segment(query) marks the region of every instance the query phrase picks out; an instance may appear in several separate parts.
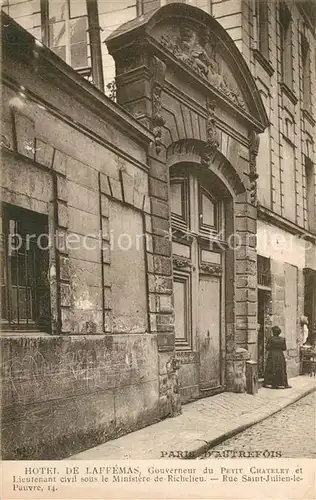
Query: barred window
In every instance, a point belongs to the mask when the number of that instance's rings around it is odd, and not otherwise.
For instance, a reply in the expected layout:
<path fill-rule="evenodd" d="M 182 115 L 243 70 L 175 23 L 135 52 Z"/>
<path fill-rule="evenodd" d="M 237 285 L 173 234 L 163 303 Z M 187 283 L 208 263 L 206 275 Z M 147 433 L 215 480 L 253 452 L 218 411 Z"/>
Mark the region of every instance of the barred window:
<path fill-rule="evenodd" d="M 259 255 L 257 257 L 257 269 L 258 281 L 258 285 L 266 287 L 271 287 L 271 272 L 270 259 Z"/>

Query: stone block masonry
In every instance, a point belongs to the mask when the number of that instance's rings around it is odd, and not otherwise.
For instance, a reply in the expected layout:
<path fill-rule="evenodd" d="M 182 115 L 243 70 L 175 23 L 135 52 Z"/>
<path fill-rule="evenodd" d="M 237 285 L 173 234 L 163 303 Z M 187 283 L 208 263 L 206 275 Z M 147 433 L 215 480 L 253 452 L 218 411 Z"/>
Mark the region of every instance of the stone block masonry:
<path fill-rule="evenodd" d="M 150 328 L 146 271 L 146 219 L 151 217 L 146 149 L 153 135 L 121 110 L 119 114 L 112 104 L 100 95 L 92 97 L 89 84 L 89 92 L 79 86 L 79 96 L 63 86 L 62 80 L 72 81 L 73 73 L 55 79 L 60 83 L 56 88 L 48 77 L 38 81 L 27 59 L 29 54 L 24 50 L 19 73 L 9 57 L 4 72 L 10 76 L 10 86 L 4 86 L 4 112 L 8 130 L 15 130 L 7 140 L 5 169 L 1 180 L 4 202 L 47 215 L 53 243 L 49 250 L 50 276 L 51 336 L 40 332 L 32 337 L 23 332 L 21 336 L 2 338 L 3 383 L 2 402 L 2 456 L 11 459 L 57 459 L 160 420 L 171 413 L 170 396 L 174 382 L 172 369 L 167 375 L 167 393 L 161 401 L 159 387 L 158 346 L 170 344 L 167 316 L 172 316 L 171 292 L 162 293 L 154 314 L 164 339 L 158 342 L 156 331 Z M 153 276 L 164 274 L 170 278 L 170 266 L 158 252 L 153 263 Z M 32 89 L 36 88 L 37 98 L 26 89 L 23 96 L 18 96 L 21 75 Z M 164 201 L 164 181 L 153 194 L 153 199 Z M 154 233 L 159 238 L 159 222 L 154 220 Z M 133 238 L 131 250 L 125 248 L 129 236 Z M 57 111 L 61 102 L 66 103 L 61 112 Z M 102 108 L 101 118 L 95 108 Z M 171 355 L 164 362 L 170 362 Z"/>

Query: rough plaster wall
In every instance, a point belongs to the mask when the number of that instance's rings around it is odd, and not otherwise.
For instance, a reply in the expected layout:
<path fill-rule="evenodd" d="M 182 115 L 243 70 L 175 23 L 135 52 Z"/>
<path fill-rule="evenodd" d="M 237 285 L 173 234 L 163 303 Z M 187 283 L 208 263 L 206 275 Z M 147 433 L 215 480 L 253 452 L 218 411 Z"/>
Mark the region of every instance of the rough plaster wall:
<path fill-rule="evenodd" d="M 113 315 L 114 325 L 114 331 L 121 331 L 133 333 L 146 331 L 147 325 L 147 300 L 145 260 L 144 242 L 145 240 L 143 220 L 142 214 L 122 205 L 118 203 L 112 202 L 110 206 L 109 220 L 111 229 L 111 271 Z M 130 294 L 133 289 L 135 294 Z"/>
<path fill-rule="evenodd" d="M 76 452 L 153 422 L 161 417 L 158 406 L 158 361 L 156 336 L 152 335 L 118 335 L 120 336 L 40 337 L 2 339 L 2 448 L 3 458 L 8 459 L 12 458 L 45 459 L 66 457 Z"/>

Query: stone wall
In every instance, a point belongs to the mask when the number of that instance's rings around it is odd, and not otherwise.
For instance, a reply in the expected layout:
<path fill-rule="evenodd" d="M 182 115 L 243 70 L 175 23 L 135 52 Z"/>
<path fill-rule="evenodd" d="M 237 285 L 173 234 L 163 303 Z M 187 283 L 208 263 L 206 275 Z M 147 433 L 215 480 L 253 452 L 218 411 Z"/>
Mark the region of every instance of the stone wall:
<path fill-rule="evenodd" d="M 282 86 L 281 67 L 281 46 L 279 24 L 279 8 L 277 2 L 268 2 L 267 6 L 269 47 L 268 57 L 262 57 L 258 50 L 258 35 L 256 27 L 256 13 L 254 9 L 254 2 L 243 2 L 244 13 L 249 12 L 248 22 L 245 21 L 244 31 L 249 33 L 248 45 L 254 50 L 246 51 L 246 45 L 243 46 L 243 54 L 250 66 L 259 89 L 263 97 L 270 122 L 270 126 L 266 133 L 269 139 L 263 141 L 260 147 L 259 156 L 261 162 L 258 166 L 261 176 L 258 181 L 259 193 L 259 201 L 277 213 L 286 217 L 285 202 L 287 196 L 291 198 L 288 202 L 293 203 L 294 221 L 301 226 L 307 228 L 304 159 L 304 154 L 310 157 L 313 162 L 315 158 L 315 151 L 312 139 L 313 134 L 313 120 L 308 113 L 303 112 L 304 106 L 303 102 L 302 50 L 302 34 L 307 38 L 311 48 L 315 45 L 315 37 L 295 3 L 288 3 L 292 18 L 293 85 L 290 93 Z M 288 165 L 282 164 L 284 141 L 290 142 L 294 148 L 295 198 L 292 192 L 288 193 L 286 189 L 286 169 Z M 315 88 L 312 77 L 311 96 L 313 113 L 315 111 Z M 315 60 L 312 56 L 311 49 L 310 60 L 311 75 L 315 74 Z M 266 182 L 268 174 L 271 186 Z M 267 173 L 267 163 L 269 164 Z"/>
<path fill-rule="evenodd" d="M 60 459 L 159 420 L 164 415 L 160 412 L 158 395 L 159 391 L 157 345 L 156 335 L 123 335 L 19 337 L 1 339 L 2 363 L 2 459 Z"/>
<path fill-rule="evenodd" d="M 292 87 L 290 91 L 282 83 L 281 60 L 280 11 L 278 2 L 267 2 L 267 25 L 260 27 L 267 30 L 268 38 L 268 52 L 265 58 L 259 51 L 257 21 L 254 2 L 246 1 L 243 8 L 250 11 L 249 40 L 250 51 L 243 50 L 243 54 L 250 65 L 268 114 L 270 125 L 261 138 L 258 157 L 258 199 L 261 204 L 271 215 L 269 224 L 259 220 L 258 253 L 271 259 L 272 289 L 272 324 L 280 324 L 288 344 L 287 357 L 288 375 L 294 376 L 299 374 L 299 347 L 302 342 L 302 329 L 299 320 L 304 311 L 304 301 L 309 301 L 304 295 L 304 283 L 303 270 L 315 248 L 315 239 L 304 244 L 303 237 L 304 231 L 312 231 L 308 220 L 315 219 L 315 188 L 316 176 L 314 168 L 314 185 L 308 188 L 314 192 L 314 206 L 307 207 L 307 197 L 305 163 L 305 155 L 315 164 L 315 146 L 311 138 L 314 134 L 315 92 L 314 80 L 311 76 L 311 109 L 306 113 L 303 96 L 302 35 L 306 38 L 311 48 L 315 46 L 315 35 L 298 7 L 299 2 L 287 2 L 291 15 L 291 27 L 293 64 Z M 315 59 L 310 51 L 310 74 L 315 75 Z M 297 229 L 286 228 L 286 220 L 297 225 Z M 259 211 L 259 218 L 265 218 L 263 214 Z M 307 208 L 312 211 L 308 218 Z M 297 235 L 301 231 L 301 240 Z M 279 219 L 272 214 L 278 214 Z"/>
<path fill-rule="evenodd" d="M 2 123 L 4 152 L 3 173 L 1 181 L 2 199 L 6 203 L 47 215 L 52 242 L 49 248 L 51 287 L 52 335 L 22 333 L 2 337 L 3 384 L 2 399 L 2 446 L 4 458 L 46 459 L 63 457 L 156 421 L 172 413 L 172 397 L 175 380 L 171 352 L 159 360 L 158 350 L 163 346 L 172 351 L 172 327 L 163 320 L 171 315 L 171 283 L 163 275 L 170 273 L 154 239 L 156 217 L 154 200 L 164 197 L 163 191 L 155 192 L 155 182 L 151 181 L 150 191 L 154 198 L 150 201 L 147 151 L 153 135 L 129 115 L 110 101 L 60 60 L 50 62 L 51 53 L 42 46 L 39 50 L 32 37 L 21 41 L 26 50 L 18 51 L 19 33 L 15 32 L 16 48 L 4 48 L 2 66 L 4 78 Z M 154 312 L 147 306 L 152 297 L 156 299 L 157 308 Z M 154 265 L 152 278 L 147 279 L 147 266 Z M 163 335 L 157 342 L 157 331 Z"/>

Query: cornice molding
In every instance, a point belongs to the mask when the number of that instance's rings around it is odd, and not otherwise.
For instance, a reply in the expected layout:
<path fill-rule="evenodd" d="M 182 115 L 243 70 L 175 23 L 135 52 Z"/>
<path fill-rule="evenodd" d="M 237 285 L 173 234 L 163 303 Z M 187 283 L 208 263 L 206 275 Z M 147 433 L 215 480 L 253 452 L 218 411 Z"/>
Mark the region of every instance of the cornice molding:
<path fill-rule="evenodd" d="M 107 149 L 117 154 L 132 164 L 144 171 L 148 173 L 149 165 L 140 162 L 136 159 L 106 139 L 100 136 L 83 125 L 76 122 L 69 116 L 62 112 L 46 101 L 44 101 L 41 97 L 25 88 L 23 91 L 27 99 L 46 108 L 49 113 L 71 126 Z M 2 79 L 3 84 L 5 84 L 14 91 L 20 91 L 20 86 L 17 82 L 13 81 L 7 77 L 3 76 Z"/>
<path fill-rule="evenodd" d="M 296 5 L 305 21 L 308 25 L 310 29 L 314 36 L 315 36 L 316 32 L 316 27 L 315 25 L 308 14 L 305 9 L 302 1 L 295 1 Z M 316 8 L 314 5 L 314 9 L 316 10 Z M 313 3 L 313 0 L 310 2 Z M 315 13 L 315 17 L 316 19 L 316 15 Z"/>
<path fill-rule="evenodd" d="M 275 71 L 272 65 L 261 52 L 257 49 L 253 49 L 253 53 L 255 60 L 257 60 L 262 67 L 267 73 L 270 77 L 274 74 Z"/>
<path fill-rule="evenodd" d="M 282 229 L 290 233 L 299 237 L 302 237 L 307 240 L 315 244 L 316 242 L 316 235 L 309 231 L 277 214 L 271 210 L 259 204 L 257 208 L 258 212 L 258 219 L 264 221 L 269 222 Z"/>
<path fill-rule="evenodd" d="M 283 93 L 289 98 L 291 102 L 295 105 L 298 103 L 298 99 L 294 92 L 288 87 L 288 85 L 283 82 L 280 83 L 280 88 L 282 92 Z"/>
<path fill-rule="evenodd" d="M 218 265 L 211 263 L 201 262 L 199 268 L 201 275 L 202 273 L 217 276 L 221 276 L 222 272 L 222 267 L 219 265 Z"/>
<path fill-rule="evenodd" d="M 316 122 L 312 114 L 307 109 L 303 109 L 303 115 L 304 119 L 305 119 L 314 127 L 316 123 Z"/>

